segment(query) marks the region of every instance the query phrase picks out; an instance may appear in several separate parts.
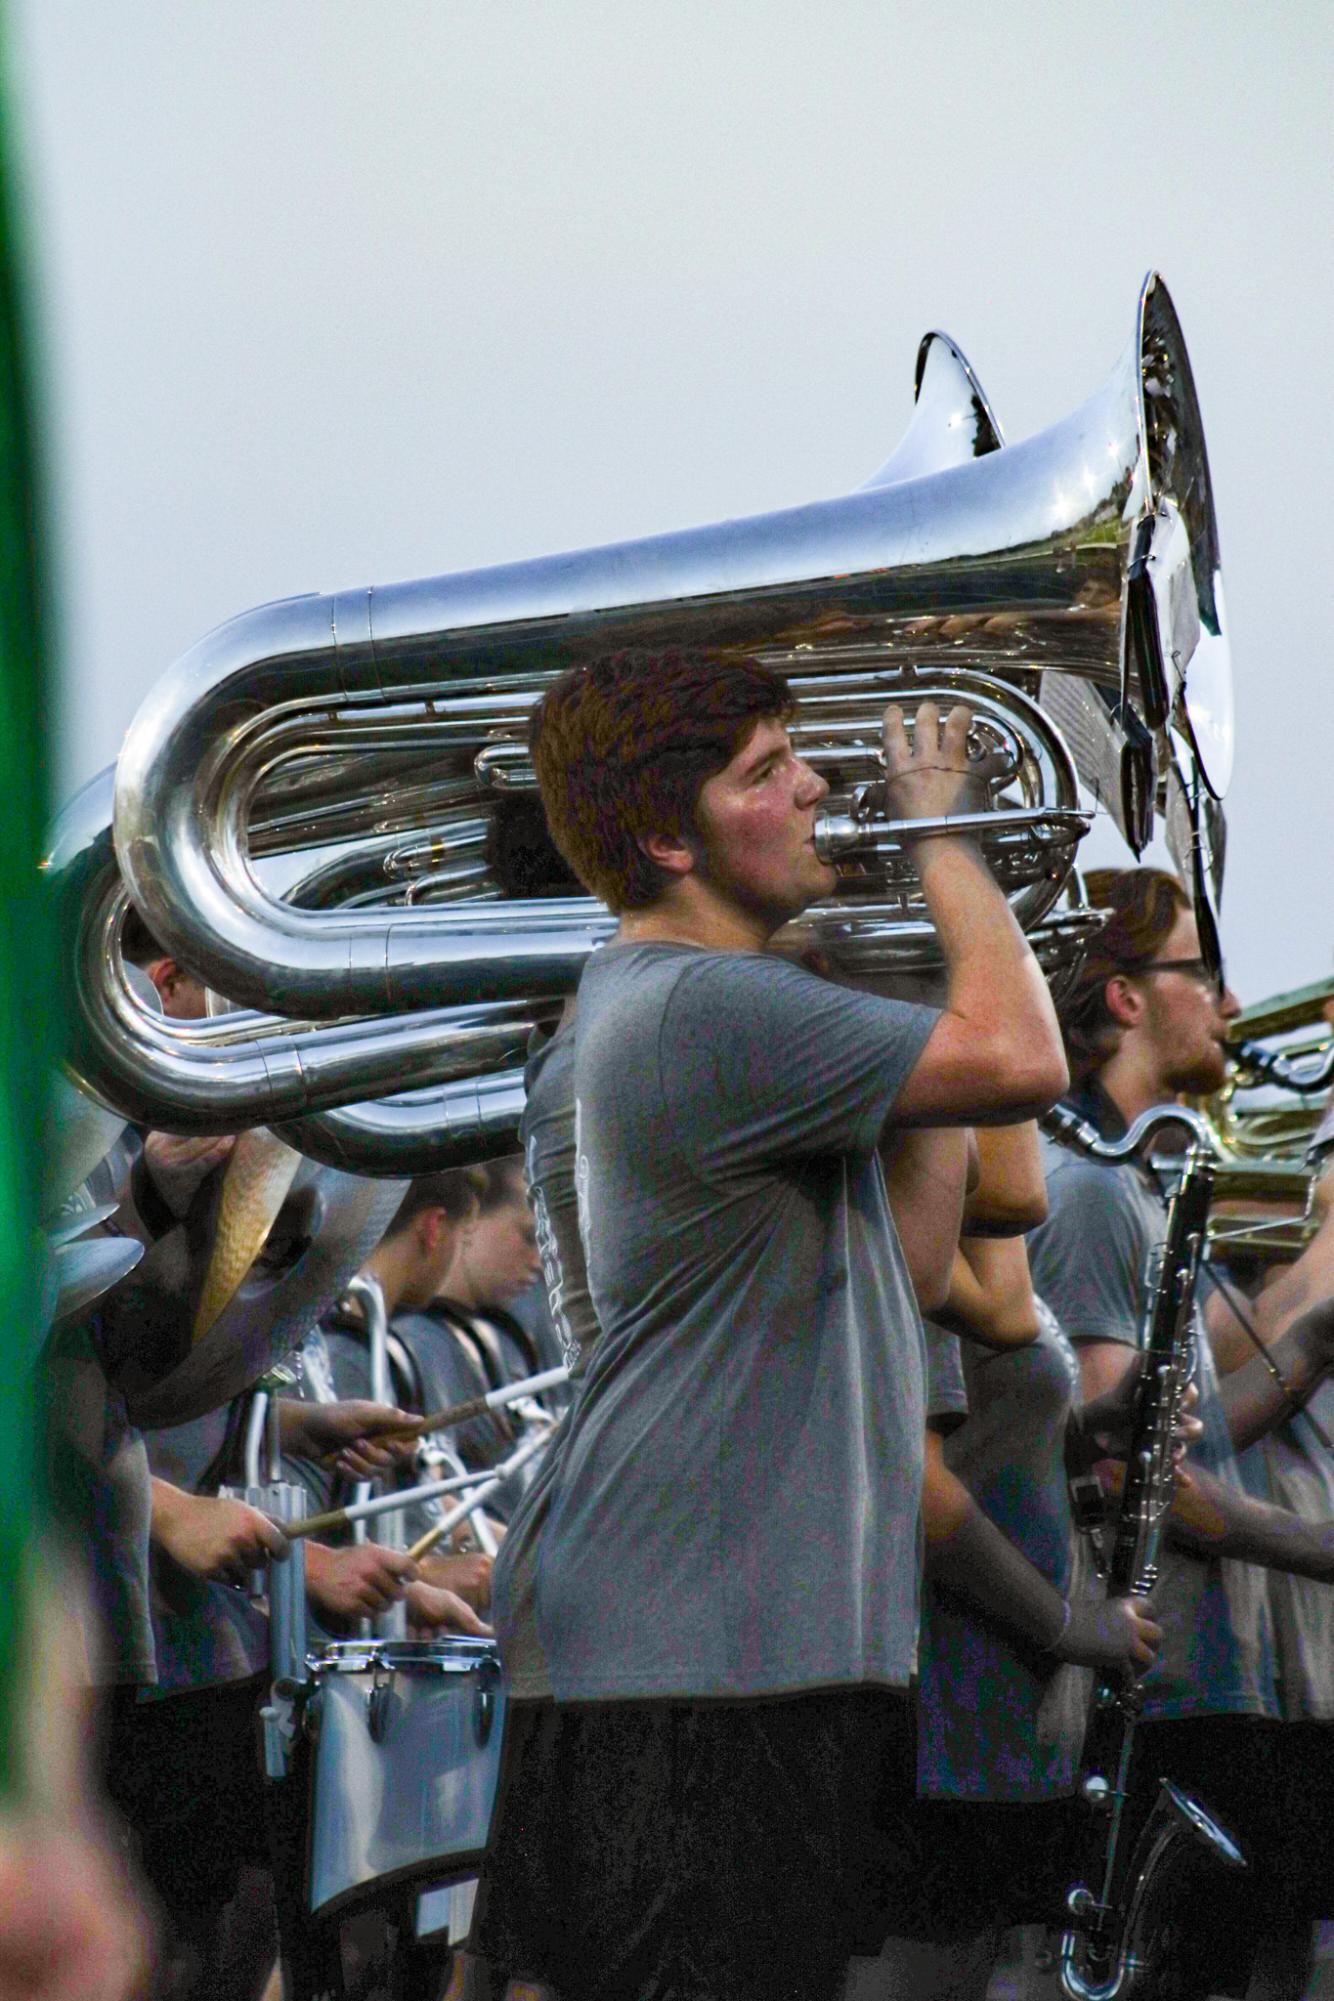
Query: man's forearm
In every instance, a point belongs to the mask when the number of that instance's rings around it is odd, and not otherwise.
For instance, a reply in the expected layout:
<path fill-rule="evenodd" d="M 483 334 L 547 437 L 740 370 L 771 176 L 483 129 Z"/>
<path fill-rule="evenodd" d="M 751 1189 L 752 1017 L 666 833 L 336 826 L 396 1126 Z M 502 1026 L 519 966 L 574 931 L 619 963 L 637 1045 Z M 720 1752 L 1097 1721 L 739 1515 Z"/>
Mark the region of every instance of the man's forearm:
<path fill-rule="evenodd" d="M 1256 1297 L 1234 1301 L 1236 1287 L 1215 1290 L 1206 1303 L 1205 1318 L 1217 1366 L 1225 1374 L 1247 1364 L 1254 1351 L 1253 1344 L 1238 1315 L 1238 1305 L 1258 1338 L 1267 1345 L 1279 1338 L 1298 1318 L 1334 1296 L 1334 1212 L 1330 1213 L 1300 1258 L 1281 1270 Z"/>
<path fill-rule="evenodd" d="M 947 1011 L 967 1024 L 974 1037 L 994 1046 L 993 1061 L 1019 1079 L 1031 1077 L 1032 1107 L 1045 1108 L 1066 1075 L 1060 1029 L 1046 981 L 1006 899 L 972 840 L 955 837 L 934 837 L 914 843 L 913 854 L 947 970 Z"/>
<path fill-rule="evenodd" d="M 1203 1469 L 1192 1466 L 1187 1481 L 1179 1482 L 1168 1524 L 1168 1535 L 1174 1545 L 1204 1557 L 1223 1557 L 1321 1581 L 1334 1583 L 1334 1523 L 1309 1523 L 1293 1513 L 1237 1492 Z"/>
<path fill-rule="evenodd" d="M 1066 1602 L 1061 1594 L 1020 1552 L 976 1505 L 971 1505 L 947 1536 L 926 1542 L 926 1568 L 929 1576 L 981 1613 L 1016 1642 L 1042 1651 L 1051 1648 L 1062 1634 L 1066 1620 Z"/>
<path fill-rule="evenodd" d="M 151 1503 L 150 1534 L 155 1541 L 164 1541 L 179 1527 L 196 1502 L 196 1497 L 157 1476 L 153 1476 L 151 1483 Z"/>
<path fill-rule="evenodd" d="M 1267 1345 L 1265 1356 L 1253 1352 L 1245 1365 L 1222 1377 L 1218 1386 L 1232 1441 L 1238 1451 L 1253 1443 L 1289 1414 L 1303 1407 L 1334 1366 L 1334 1302 L 1329 1302 L 1301 1316 L 1281 1337 Z"/>

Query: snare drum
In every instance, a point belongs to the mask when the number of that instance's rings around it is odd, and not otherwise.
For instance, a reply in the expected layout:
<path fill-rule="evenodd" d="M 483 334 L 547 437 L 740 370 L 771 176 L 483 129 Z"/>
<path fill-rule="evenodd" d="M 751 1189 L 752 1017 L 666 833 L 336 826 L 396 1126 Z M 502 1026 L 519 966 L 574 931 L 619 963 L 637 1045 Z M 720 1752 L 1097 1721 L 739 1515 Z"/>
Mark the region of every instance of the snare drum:
<path fill-rule="evenodd" d="M 306 1727 L 314 1742 L 308 1902 L 311 1915 L 329 1915 L 374 1889 L 442 1884 L 475 1873 L 485 1846 L 498 1778 L 503 1706 L 498 1649 L 491 1641 L 451 1637 L 428 1642 L 373 1640 L 330 1643 L 308 1662 L 314 1689 L 306 1711 Z"/>

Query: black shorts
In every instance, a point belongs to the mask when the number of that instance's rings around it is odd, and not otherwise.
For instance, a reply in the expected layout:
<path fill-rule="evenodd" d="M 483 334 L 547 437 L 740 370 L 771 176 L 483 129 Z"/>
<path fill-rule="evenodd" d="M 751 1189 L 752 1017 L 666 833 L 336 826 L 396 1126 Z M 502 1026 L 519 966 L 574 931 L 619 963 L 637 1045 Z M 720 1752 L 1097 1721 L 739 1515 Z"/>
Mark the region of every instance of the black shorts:
<path fill-rule="evenodd" d="M 1276 1789 L 1277 1825 L 1275 1829 L 1277 1896 L 1290 1912 L 1313 1919 L 1334 1919 L 1334 1842 L 1331 1838 L 1331 1822 L 1334 1817 L 1334 1721 L 1301 1721 L 1282 1724 L 1279 1732 Z"/>
<path fill-rule="evenodd" d="M 914 1715 L 906 1692 L 853 1689 L 741 1702 L 625 1702 L 562 1707 L 534 1702 L 509 1705 L 499 1794 L 469 1945 L 498 1974 L 546 1982 L 566 2001 L 836 2001 L 850 1955 L 875 1952 L 894 1922 L 915 1868 L 910 1828 L 916 1749 Z"/>
<path fill-rule="evenodd" d="M 918 1801 L 914 1821 L 919 1869 L 896 1930 L 900 1936 L 941 1943 L 973 1937 L 986 1930 L 1030 1923 L 1057 1924 L 1077 1865 L 1078 1841 L 1085 1811 L 1073 1796 L 1040 1802 L 998 1802 L 986 1800 L 924 1799 Z"/>
<path fill-rule="evenodd" d="M 117 1690 L 107 1733 L 105 1780 L 108 1794 L 129 1827 L 139 1866 L 175 1925 L 196 1924 L 231 1901 L 242 1869 L 269 1864 L 256 1716 L 269 1684 L 266 1675 L 240 1682 L 137 1702 L 132 1689 Z"/>

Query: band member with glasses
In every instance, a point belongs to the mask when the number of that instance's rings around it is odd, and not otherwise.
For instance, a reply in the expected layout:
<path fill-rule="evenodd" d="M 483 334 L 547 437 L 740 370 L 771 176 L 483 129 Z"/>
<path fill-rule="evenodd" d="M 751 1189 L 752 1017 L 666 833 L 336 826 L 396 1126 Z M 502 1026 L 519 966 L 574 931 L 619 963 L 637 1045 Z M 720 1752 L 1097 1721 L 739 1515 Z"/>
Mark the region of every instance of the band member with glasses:
<path fill-rule="evenodd" d="M 732 2000 L 835 1996 L 858 1940 L 888 1930 L 912 1787 L 913 1735 L 906 1693 L 915 1662 L 923 1383 L 922 1336 L 875 1151 L 885 1125 L 1031 1117 L 1066 1081 L 1046 982 L 975 846 L 949 833 L 916 843 L 916 859 L 950 974 L 939 1013 L 840 989 L 764 951 L 774 933 L 835 884 L 814 846 L 815 811 L 827 787 L 793 752 L 787 684 L 757 662 L 670 655 L 603 659 L 566 672 L 537 707 L 532 742 L 543 800 L 556 842 L 582 880 L 621 917 L 617 940 L 592 958 L 580 989 L 576 1035 L 577 1181 L 591 1292 L 601 1333 L 571 1418 L 537 1566 L 537 1615 L 560 1720 L 541 1799 L 502 1796 L 497 1813 L 533 1816 L 561 1899 L 561 1938 L 535 1922 L 532 1961 L 517 1969 L 573 2001 L 677 1991 Z M 968 713 L 921 706 L 911 742 L 898 709 L 885 716 L 890 809 L 904 819 L 946 816 L 969 782 Z"/>
<path fill-rule="evenodd" d="M 955 1212 L 909 1156 L 917 1142 L 957 1136 L 909 1134 L 886 1164 L 892 1208 L 906 1245 L 921 1245 L 920 1224 L 933 1217 L 948 1257 L 935 1271 L 936 1297 L 919 1290 L 919 1303 L 936 1317 L 927 1334 L 937 1412 L 928 1433 L 923 1505 L 927 1565 L 919 1654 L 916 1836 L 918 1866 L 911 1896 L 878 1956 L 855 1962 L 845 2001 L 888 2001 L 899 1994 L 943 2001 L 984 1996 L 1003 1934 L 1013 1925 L 1050 1918 L 1064 1888 L 1089 1679 L 1080 1667 L 1131 1675 L 1149 1665 L 1161 1636 L 1152 1604 L 1106 1601 L 1090 1585 L 1071 1518 L 1066 1473 L 1123 1450 L 1130 1411 L 1128 1385 L 1089 1409 L 1073 1437 L 1066 1430 L 1078 1397 L 1078 1367 L 1053 1318 L 1033 1294 L 1021 1233 L 1047 1215 L 1036 1129 L 1030 1123 L 976 1132 L 977 1173 Z"/>
<path fill-rule="evenodd" d="M 1257 1358 L 1221 1385 L 1205 1323 L 1225 1337 L 1226 1315 L 1215 1298 L 1201 1318 L 1196 1377 L 1203 1434 L 1175 1504 L 1156 1597 L 1164 1630 L 1163 1647 L 1149 1675 L 1131 1785 L 1142 1811 L 1160 1773 L 1197 1794 L 1240 1839 L 1252 1862 L 1246 1878 L 1205 1909 L 1183 1910 L 1183 1995 L 1241 1992 L 1276 1893 L 1269 1860 L 1281 1852 L 1275 1644 L 1263 1566 L 1334 1581 L 1334 1524 L 1315 1525 L 1255 1497 L 1256 1469 L 1237 1454 L 1290 1406 Z M 1090 879 L 1090 893 L 1111 911 L 1061 1009 L 1077 1110 L 1107 1136 L 1121 1135 L 1140 1112 L 1185 1093 L 1212 1094 L 1225 1080 L 1227 1027 L 1239 1004 L 1203 961 L 1195 921 L 1182 885 L 1161 871 L 1138 869 Z M 1034 1280 L 1078 1350 L 1086 1396 L 1103 1393 L 1123 1379 L 1138 1344 L 1151 1253 L 1163 1242 L 1166 1203 L 1150 1163 L 1108 1164 L 1047 1146 L 1050 1217 L 1028 1240 Z M 1292 1279 L 1257 1309 L 1299 1399 L 1314 1389 L 1331 1363 L 1331 1285 L 1312 1303 Z M 1323 1267 L 1330 1251 L 1324 1243 L 1308 1252 L 1307 1276 Z"/>

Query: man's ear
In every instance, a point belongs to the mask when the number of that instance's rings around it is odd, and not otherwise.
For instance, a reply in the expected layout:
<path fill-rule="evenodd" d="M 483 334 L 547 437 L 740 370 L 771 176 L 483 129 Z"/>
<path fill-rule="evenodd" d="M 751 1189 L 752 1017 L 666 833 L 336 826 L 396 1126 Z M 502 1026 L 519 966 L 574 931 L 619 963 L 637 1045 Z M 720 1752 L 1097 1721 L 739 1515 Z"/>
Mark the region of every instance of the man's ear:
<path fill-rule="evenodd" d="M 1133 1028 L 1143 1020 L 1146 1007 L 1146 997 L 1141 988 L 1128 976 L 1118 973 L 1107 980 L 1104 990 L 1105 1005 L 1114 1022 L 1122 1028 Z"/>
<path fill-rule="evenodd" d="M 173 958 L 164 955 L 148 962 L 144 969 L 165 1010 L 182 975 L 180 966 Z"/>
<path fill-rule="evenodd" d="M 643 853 L 659 867 L 671 875 L 682 877 L 694 870 L 696 859 L 695 851 L 680 834 L 656 834 L 640 837 L 638 843 Z"/>

